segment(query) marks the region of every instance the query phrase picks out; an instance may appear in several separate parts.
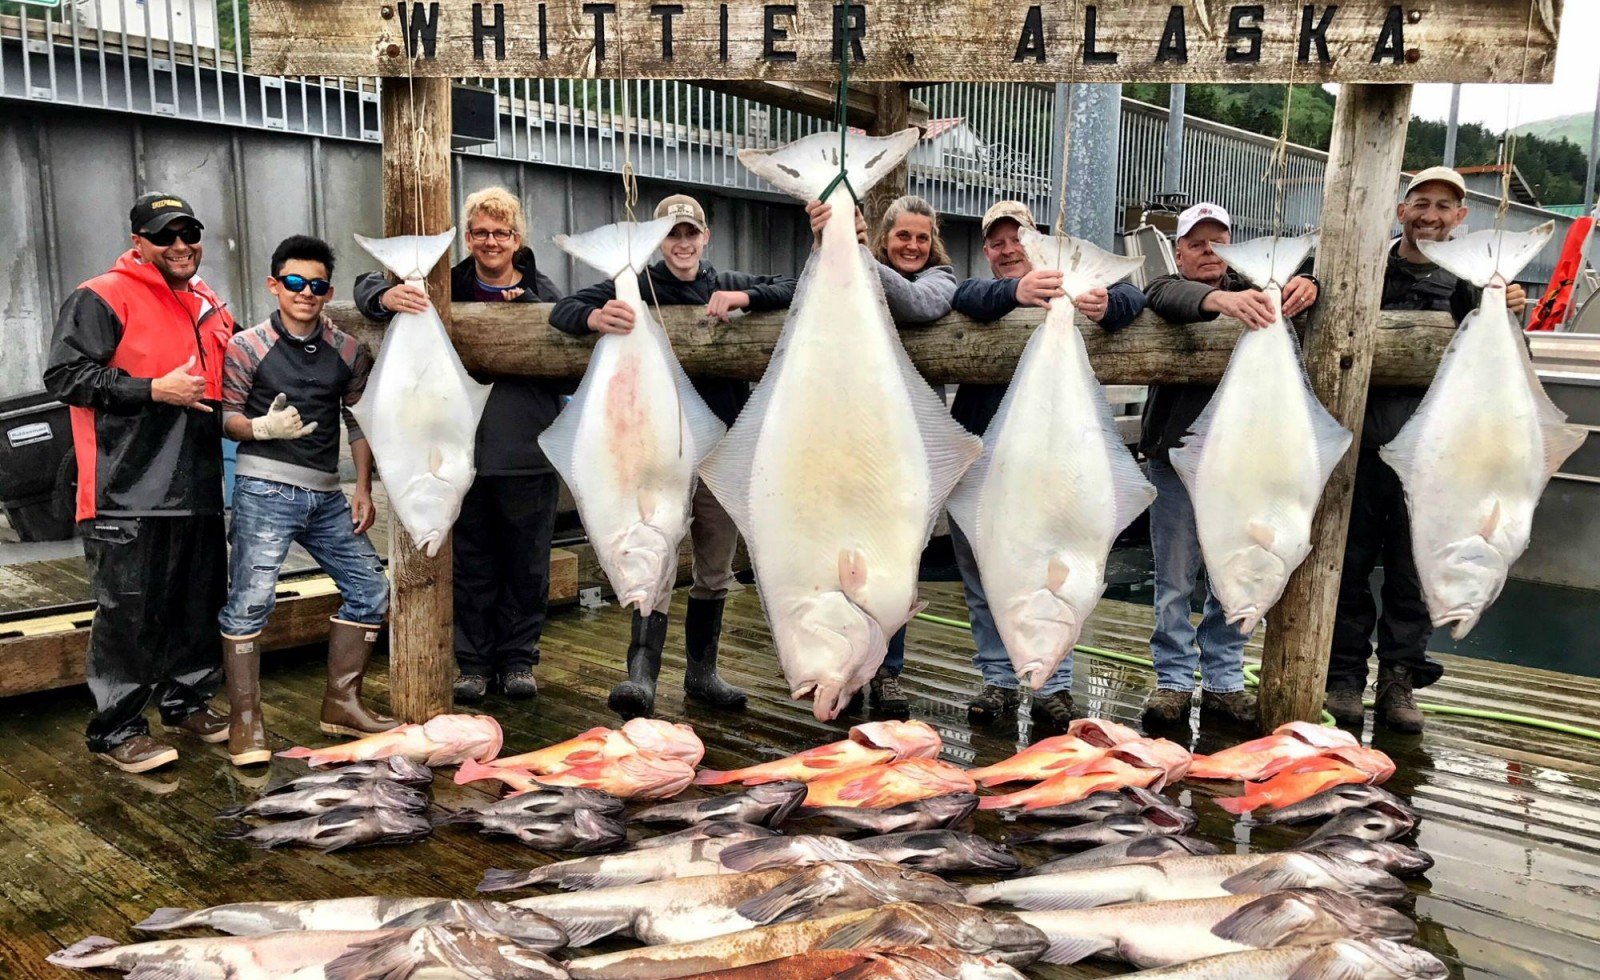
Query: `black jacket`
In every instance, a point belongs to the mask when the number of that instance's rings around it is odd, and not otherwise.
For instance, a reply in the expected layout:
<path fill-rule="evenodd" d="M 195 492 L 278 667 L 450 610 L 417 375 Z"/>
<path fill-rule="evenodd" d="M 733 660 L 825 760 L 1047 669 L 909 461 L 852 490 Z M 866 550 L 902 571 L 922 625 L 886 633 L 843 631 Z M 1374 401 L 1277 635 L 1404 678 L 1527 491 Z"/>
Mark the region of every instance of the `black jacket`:
<path fill-rule="evenodd" d="M 1164 463 L 1169 461 L 1168 452 L 1180 443 L 1190 430 L 1218 387 L 1213 384 L 1168 384 L 1149 387 L 1142 417 L 1139 449 L 1147 458 Z M 1215 320 L 1220 314 L 1201 309 L 1201 302 L 1216 289 L 1232 292 L 1250 289 L 1251 285 L 1228 269 L 1220 286 L 1214 287 L 1173 274 L 1156 278 L 1147 285 L 1146 293 L 1149 309 L 1169 323 L 1182 325 Z"/>
<path fill-rule="evenodd" d="M 1384 276 L 1381 308 L 1387 310 L 1415 310 L 1448 311 L 1458 323 L 1477 305 L 1482 295 L 1479 288 L 1438 266 L 1413 264 L 1400 259 L 1397 242 L 1389 251 Z M 1369 390 L 1364 416 L 1361 449 L 1372 451 L 1393 440 L 1419 406 L 1426 391 L 1426 387 L 1374 387 Z"/>
<path fill-rule="evenodd" d="M 562 395 L 572 390 L 568 383 L 513 376 L 492 376 L 474 373 L 476 381 L 494 384 L 477 431 L 475 450 L 475 470 L 481 476 L 535 475 L 554 472 L 537 443 L 538 436 L 556 417 L 562 406 Z M 513 264 L 522 277 L 518 285 L 525 291 L 514 302 L 556 302 L 562 295 L 552 281 L 537 270 L 532 250 L 524 246 L 513 256 Z M 387 321 L 395 314 L 381 306 L 381 295 L 395 283 L 382 273 L 369 273 L 358 278 L 353 289 L 358 310 L 373 320 Z M 451 302 L 474 301 L 475 263 L 470 256 L 451 269 Z"/>
<path fill-rule="evenodd" d="M 952 309 L 973 319 L 987 322 L 999 319 L 1019 307 L 1016 297 L 1017 279 L 974 278 L 963 281 L 957 288 L 952 301 Z M 971 433 L 982 435 L 997 412 L 1008 386 L 1004 384 L 961 384 L 951 407 L 952 416 Z M 1099 325 L 1105 331 L 1114 332 L 1128 326 L 1145 307 L 1145 296 L 1136 286 L 1119 281 L 1108 288 L 1108 308 Z"/>
<path fill-rule="evenodd" d="M 658 261 L 639 276 L 639 288 L 646 304 L 675 305 L 705 305 L 716 291 L 744 291 L 750 296 L 749 313 L 788 308 L 793 298 L 797 280 L 787 276 L 762 276 L 739 272 L 717 272 L 709 263 L 702 260 L 697 278 L 691 281 L 680 280 L 669 270 L 664 261 Z M 587 322 L 592 312 L 616 297 L 615 283 L 609 279 L 580 290 L 556 304 L 550 315 L 551 325 L 573 336 L 592 334 Z M 693 386 L 716 416 L 731 427 L 749 397 L 750 385 L 739 379 L 700 377 L 691 379 Z"/>

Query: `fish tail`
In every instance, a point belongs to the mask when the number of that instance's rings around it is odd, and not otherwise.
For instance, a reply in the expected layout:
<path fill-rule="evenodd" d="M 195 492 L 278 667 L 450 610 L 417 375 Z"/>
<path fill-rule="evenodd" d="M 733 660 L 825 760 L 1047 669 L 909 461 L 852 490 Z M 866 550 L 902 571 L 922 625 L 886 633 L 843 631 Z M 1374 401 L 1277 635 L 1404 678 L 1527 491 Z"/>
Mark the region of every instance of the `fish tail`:
<path fill-rule="evenodd" d="M 983 797 L 978 804 L 978 809 L 985 810 L 1007 809 L 1023 804 L 1022 794 L 1016 793 L 997 796 Z"/>
<path fill-rule="evenodd" d="M 538 883 L 544 879 L 538 875 L 537 870 L 515 869 L 498 869 L 490 868 L 484 874 L 484 878 L 477 888 L 478 892 L 490 892 L 517 889 Z"/>
<path fill-rule="evenodd" d="M 155 910 L 144 920 L 133 925 L 133 929 L 144 931 L 159 931 L 180 928 L 193 924 L 194 909 L 166 907 Z"/>
<path fill-rule="evenodd" d="M 1446 270 L 1481 287 L 1487 286 L 1497 276 L 1507 283 L 1513 280 L 1531 260 L 1541 252 L 1553 233 L 1553 222 L 1547 222 L 1527 232 L 1485 231 L 1446 241 L 1416 243 L 1426 258 Z"/>
<path fill-rule="evenodd" d="M 693 784 L 702 786 L 721 785 L 740 781 L 742 770 L 723 771 L 703 769 L 696 773 Z"/>
<path fill-rule="evenodd" d="M 1214 246 L 1215 253 L 1239 275 L 1264 290 L 1270 285 L 1283 286 L 1293 277 L 1317 243 L 1317 234 L 1293 238 L 1279 238 L 1275 236 L 1263 236 L 1244 243 Z"/>
<path fill-rule="evenodd" d="M 119 945 L 115 940 L 100 936 L 89 936 L 65 949 L 61 950 L 46 957 L 47 961 L 55 965 L 71 968 L 84 968 L 100 965 L 92 960 L 95 955 Z"/>
<path fill-rule="evenodd" d="M 250 807 L 247 803 L 246 805 L 238 805 L 226 808 L 217 812 L 215 819 L 236 819 L 241 818 L 247 815 Z"/>
<path fill-rule="evenodd" d="M 499 770 L 495 767 L 484 764 L 468 758 L 461 763 L 454 778 L 454 782 L 462 785 L 486 779 L 494 779 L 498 777 Z"/>
<path fill-rule="evenodd" d="M 291 759 L 305 759 L 309 760 L 319 751 L 303 746 L 297 746 L 286 750 L 281 751 L 276 754 L 280 757 Z M 313 766 L 317 763 L 311 763 Z"/>
<path fill-rule="evenodd" d="M 565 252 L 601 272 L 608 278 L 614 278 L 626 271 L 637 273 L 645 271 L 652 254 L 675 225 L 675 218 L 668 217 L 645 222 L 617 222 L 575 235 L 557 235 L 553 242 Z"/>
<path fill-rule="evenodd" d="M 227 840 L 236 840 L 245 839 L 250 832 L 255 828 L 247 824 L 240 823 L 219 829 L 217 835 L 219 838 Z"/>
<path fill-rule="evenodd" d="M 774 149 L 746 149 L 739 152 L 740 162 L 749 170 L 781 190 L 805 201 L 816 200 L 840 172 L 840 135 L 836 130 L 817 133 Z M 876 137 L 853 133 L 845 133 L 843 167 L 856 196 L 865 195 L 872 187 L 894 170 L 917 143 L 920 134 L 913 128 L 908 128 L 890 136 Z"/>
<path fill-rule="evenodd" d="M 398 236 L 378 239 L 355 235 L 358 244 L 389 271 L 404 280 L 424 279 L 447 251 L 454 240 L 456 230 L 452 228 L 445 232 L 430 236 Z"/>

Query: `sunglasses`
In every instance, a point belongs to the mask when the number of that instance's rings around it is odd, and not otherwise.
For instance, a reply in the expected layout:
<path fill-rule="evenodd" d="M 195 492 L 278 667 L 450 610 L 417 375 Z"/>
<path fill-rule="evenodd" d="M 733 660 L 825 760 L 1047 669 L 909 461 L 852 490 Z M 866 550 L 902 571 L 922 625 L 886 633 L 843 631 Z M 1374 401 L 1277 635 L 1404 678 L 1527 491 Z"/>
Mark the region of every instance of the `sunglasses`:
<path fill-rule="evenodd" d="M 158 247 L 169 247 L 177 240 L 181 239 L 185 244 L 192 245 L 199 243 L 202 237 L 202 229 L 194 225 L 186 225 L 182 228 L 177 230 L 167 227 L 155 232 L 139 234 L 152 244 Z"/>
<path fill-rule="evenodd" d="M 279 283 L 291 292 L 297 294 L 310 287 L 312 295 L 319 297 L 327 295 L 332 285 L 329 280 L 322 278 L 309 279 L 295 274 L 282 275 L 284 276 L 275 277 Z"/>

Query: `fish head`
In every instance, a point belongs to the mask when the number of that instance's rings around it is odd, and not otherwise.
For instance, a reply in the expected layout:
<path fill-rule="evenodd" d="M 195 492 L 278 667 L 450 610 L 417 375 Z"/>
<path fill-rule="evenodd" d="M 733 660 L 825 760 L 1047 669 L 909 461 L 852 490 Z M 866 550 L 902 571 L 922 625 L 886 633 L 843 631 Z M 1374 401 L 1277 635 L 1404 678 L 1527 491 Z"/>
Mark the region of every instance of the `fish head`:
<path fill-rule="evenodd" d="M 442 975 L 476 977 L 523 976 L 530 977 L 557 977 L 565 975 L 556 962 L 537 950 L 518 942 L 515 938 L 498 935 L 469 926 L 439 924 L 422 927 L 412 934 L 408 943 L 415 967 L 414 976 L 431 975 L 437 970 Z M 330 965 L 329 976 L 336 974 Z"/>
<path fill-rule="evenodd" d="M 1343 939 L 1317 950 L 1297 971 L 1296 976 L 1357 976 L 1379 980 L 1442 980 L 1449 975 L 1449 970 L 1438 958 L 1425 950 L 1386 939 L 1372 937 L 1364 939 Z"/>
<path fill-rule="evenodd" d="M 1398 842 L 1366 840 L 1346 834 L 1329 836 L 1315 843 L 1311 848 L 1314 852 L 1338 858 L 1344 861 L 1382 870 L 1394 875 L 1410 875 L 1423 873 L 1433 866 L 1434 860 L 1424 851 Z"/>
<path fill-rule="evenodd" d="M 1430 587 L 1425 589 L 1433 626 L 1439 629 L 1450 625 L 1452 638 L 1461 639 L 1474 628 L 1485 609 L 1498 597 L 1508 574 L 1508 567 L 1502 554 L 1481 535 L 1473 535 L 1440 548 L 1431 562 Z"/>
<path fill-rule="evenodd" d="M 628 742 L 645 754 L 679 758 L 696 766 L 704 756 L 704 745 L 690 725 L 642 717 L 629 720 L 621 728 L 621 732 Z"/>
<path fill-rule="evenodd" d="M 395 755 L 383 761 L 379 764 L 387 767 L 387 773 L 379 773 L 386 778 L 409 785 L 426 786 L 433 782 L 433 774 L 430 768 L 413 761 L 404 756 Z"/>
<path fill-rule="evenodd" d="M 395 843 L 416 841 L 425 838 L 431 834 L 433 827 L 426 815 L 384 808 L 366 810 L 361 822 L 367 826 L 375 829 L 385 841 Z"/>
<path fill-rule="evenodd" d="M 881 663 L 887 652 L 887 637 L 877 620 L 839 591 L 830 591 L 798 601 L 795 615 L 776 631 L 780 651 L 794 651 L 785 661 L 807 664 L 809 676 L 794 688 L 792 696 L 797 699 L 812 696 L 814 714 L 819 720 L 828 721 L 836 717 Z"/>
<path fill-rule="evenodd" d="M 1307 925 L 1296 931 L 1296 944 L 1333 941 L 1351 936 L 1380 938 L 1403 942 L 1413 937 L 1417 929 L 1415 922 L 1403 913 L 1386 906 L 1366 903 L 1351 894 L 1327 888 L 1305 888 L 1264 896 L 1264 900 L 1293 900 L 1322 913 L 1316 924 Z"/>
<path fill-rule="evenodd" d="M 976 941 L 964 947 L 959 943 L 951 944 L 968 952 L 981 953 L 992 953 L 1011 965 L 1027 965 L 1037 960 L 1051 944 L 1045 933 L 1013 913 L 1000 910 L 980 909 L 969 906 L 953 906 L 962 910 L 964 915 L 978 920 L 968 932 Z M 952 906 L 934 906 L 948 908 Z"/>
<path fill-rule="evenodd" d="M 919 720 L 886 720 L 869 722 L 852 726 L 848 735 L 852 741 L 871 748 L 886 749 L 895 752 L 897 760 L 916 758 L 933 759 L 938 757 L 943 747 L 942 736 L 931 726 Z"/>
<path fill-rule="evenodd" d="M 1368 865 L 1319 851 L 1306 853 L 1285 852 L 1275 857 L 1294 863 L 1307 861 L 1314 866 L 1314 871 L 1343 892 L 1368 901 L 1387 903 L 1397 901 L 1407 893 L 1405 885 L 1378 864 Z"/>
<path fill-rule="evenodd" d="M 426 552 L 429 557 L 435 556 L 459 515 L 466 486 L 462 486 L 459 492 L 455 485 L 431 472 L 424 472 L 407 482 L 395 499 L 395 508 L 417 548 Z"/>
<path fill-rule="evenodd" d="M 905 805 L 917 808 L 927 815 L 928 819 L 938 827 L 950 827 L 967 818 L 976 810 L 980 798 L 974 793 L 967 792 L 954 792 L 911 803 Z"/>
<path fill-rule="evenodd" d="M 1080 617 L 1073 606 L 1048 588 L 1041 588 L 1011 601 L 1010 616 L 1011 626 L 1006 646 L 1018 678 L 1026 681 L 1037 691 L 1054 673 L 1076 643 L 1083 625 Z"/>
<path fill-rule="evenodd" d="M 1290 570 L 1283 559 L 1269 550 L 1256 544 L 1251 544 L 1231 552 L 1223 559 L 1221 573 L 1212 580 L 1219 597 L 1228 611 L 1228 622 L 1239 624 L 1242 631 L 1249 632 L 1282 593 Z"/>
<path fill-rule="evenodd" d="M 641 521 L 633 524 L 612 538 L 610 550 L 617 573 L 613 586 L 617 589 L 619 605 L 633 604 L 644 610 L 652 609 L 663 588 L 675 578 L 678 562 L 678 550 L 658 528 Z"/>
<path fill-rule="evenodd" d="M 780 780 L 769 783 L 763 783 L 747 788 L 743 795 L 759 805 L 776 807 L 797 806 L 803 801 L 808 791 L 807 783 L 796 780 Z"/>
<path fill-rule="evenodd" d="M 947 830 L 909 832 L 902 837 L 908 847 L 921 848 L 931 853 L 943 856 L 946 861 L 958 861 L 964 867 L 977 871 L 1014 871 L 1020 869 L 1020 862 L 1010 849 L 979 835 Z"/>

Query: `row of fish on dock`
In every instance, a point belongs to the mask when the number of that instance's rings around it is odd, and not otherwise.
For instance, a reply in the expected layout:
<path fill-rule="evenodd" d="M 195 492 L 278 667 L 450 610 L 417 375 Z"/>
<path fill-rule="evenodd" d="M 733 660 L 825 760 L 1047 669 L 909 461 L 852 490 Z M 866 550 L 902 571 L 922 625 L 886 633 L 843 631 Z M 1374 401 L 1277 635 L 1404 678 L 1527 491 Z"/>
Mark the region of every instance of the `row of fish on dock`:
<path fill-rule="evenodd" d="M 1447 975 L 1433 956 L 1404 944 L 1416 928 L 1395 906 L 1409 894 L 1399 877 L 1424 872 L 1432 859 L 1395 839 L 1415 829 L 1417 814 L 1377 784 L 1394 771 L 1386 758 L 1336 731 L 1301 724 L 1201 758 L 1106 720 L 1088 720 L 992 765 L 966 770 L 942 762 L 940 734 L 920 721 L 857 725 L 844 740 L 740 770 L 696 770 L 705 750 L 690 726 L 646 719 L 588 732 L 532 752 L 502 757 L 499 727 L 483 715 L 443 717 L 330 748 L 286 752 L 320 767 L 223 816 L 338 820 L 398 800 L 404 809 L 433 779 L 429 766 L 458 766 L 457 781 L 473 781 L 487 769 L 510 794 L 438 820 L 581 856 L 533 867 L 488 869 L 478 889 L 486 895 L 555 888 L 509 901 L 367 896 L 319 901 L 249 902 L 198 910 L 158 909 L 135 928 L 147 932 L 208 929 L 223 936 L 160 939 L 128 945 L 93 936 L 49 958 L 61 967 L 121 969 L 139 977 L 328 980 L 453 976 L 618 978 L 739 977 L 1015 977 L 1035 963 L 1068 964 L 1093 957 L 1121 960 L 1159 977 L 1432 978 Z M 1189 834 L 1199 816 L 1160 791 L 1199 772 L 1208 780 L 1300 779 L 1242 809 L 1271 809 L 1254 824 L 1322 823 L 1286 850 L 1231 855 Z M 975 831 L 985 788 L 1024 782 L 1063 790 L 1003 804 L 1031 826 L 996 841 Z M 692 777 L 658 785 L 636 781 L 642 760 L 685 765 Z M 896 777 L 912 761 L 962 774 L 961 788 Z M 708 794 L 740 783 L 738 790 L 668 803 L 692 783 Z M 622 939 L 642 946 L 597 953 L 584 947 Z M 1039 863 L 1022 859 L 1045 850 L 1074 852 Z M 1111 782 L 1064 783 L 1097 773 Z M 1153 774 L 1125 781 L 1125 768 Z"/>
<path fill-rule="evenodd" d="M 696 393 L 638 288 L 638 277 L 673 221 L 615 224 L 554 240 L 560 248 L 614 280 L 618 299 L 633 307 L 635 329 L 598 338 L 576 395 L 537 441 L 574 495 L 583 525 L 619 601 L 645 614 L 662 608 L 674 584 L 696 479 L 705 481 L 747 543 L 780 663 L 794 698 L 810 698 L 817 718 L 831 720 L 879 668 L 890 636 L 916 614 L 919 559 L 942 510 L 970 539 L 995 621 L 1018 676 L 1038 689 L 1070 653 L 1105 586 L 1105 564 L 1115 538 L 1152 500 L 1155 492 L 1123 444 L 1074 319 L 1074 298 L 1124 278 L 1141 262 L 1066 236 L 1021 232 L 1032 268 L 1062 272 L 1063 290 L 1027 343 L 999 410 L 981 439 L 962 430 L 912 364 L 899 339 L 870 256 L 856 243 L 853 200 L 896 167 L 919 139 L 910 129 L 884 138 L 822 132 L 773 150 L 745 149 L 738 156 L 747 169 L 802 201 L 827 193 L 831 211 L 764 375 L 733 427 L 725 428 Z M 1406 487 L 1419 574 L 1433 622 L 1463 636 L 1500 592 L 1510 565 L 1527 546 L 1533 511 L 1551 474 L 1584 439 L 1544 394 L 1504 305 L 1504 286 L 1551 236 L 1548 224 L 1530 232 L 1485 232 L 1418 246 L 1438 265 L 1483 288 L 1482 303 L 1459 330 L 1420 409 L 1383 453 Z M 1216 394 L 1171 459 L 1191 497 L 1208 579 L 1230 621 L 1249 633 L 1275 603 L 1311 548 L 1311 523 L 1325 485 L 1352 438 L 1312 393 L 1279 293 L 1316 245 L 1311 237 L 1258 239 L 1215 249 L 1239 275 L 1263 289 L 1278 314 L 1270 327 L 1242 333 Z M 470 483 L 472 435 L 487 389 L 467 377 L 432 309 L 395 318 L 360 409 L 397 514 L 418 544 L 436 549 Z M 364 243 L 399 276 L 418 282 L 451 241 L 447 235 Z"/>

